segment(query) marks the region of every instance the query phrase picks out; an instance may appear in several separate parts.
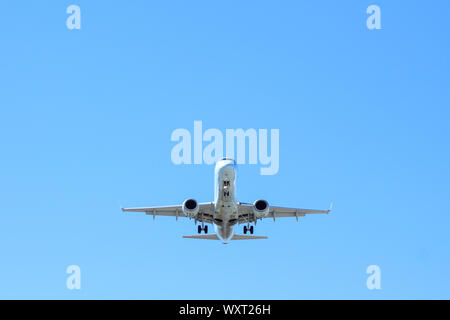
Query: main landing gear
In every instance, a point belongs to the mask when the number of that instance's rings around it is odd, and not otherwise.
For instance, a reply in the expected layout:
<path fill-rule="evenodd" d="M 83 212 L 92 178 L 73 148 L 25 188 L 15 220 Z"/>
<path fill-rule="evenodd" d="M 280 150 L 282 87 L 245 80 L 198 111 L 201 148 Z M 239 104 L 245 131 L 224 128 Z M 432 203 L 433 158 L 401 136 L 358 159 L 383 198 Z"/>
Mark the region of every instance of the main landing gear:
<path fill-rule="evenodd" d="M 251 233 L 249 234 L 253 234 L 254 230 L 254 226 L 249 226 L 251 227 L 244 226 L 243 229 L 243 233 L 246 234 L 247 234 L 247 230 L 248 231 Z"/>
<path fill-rule="evenodd" d="M 207 225 L 203 226 L 200 226 L 199 224 L 198 229 L 198 233 L 200 234 L 203 230 L 206 235 L 208 232 L 208 227 Z"/>

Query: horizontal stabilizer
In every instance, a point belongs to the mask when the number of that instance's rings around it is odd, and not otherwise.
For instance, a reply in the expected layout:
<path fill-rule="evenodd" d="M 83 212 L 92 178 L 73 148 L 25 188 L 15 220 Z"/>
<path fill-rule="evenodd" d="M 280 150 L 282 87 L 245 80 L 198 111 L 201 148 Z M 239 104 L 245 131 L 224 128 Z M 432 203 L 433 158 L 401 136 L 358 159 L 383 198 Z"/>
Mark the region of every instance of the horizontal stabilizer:
<path fill-rule="evenodd" d="M 200 239 L 215 240 L 219 240 L 218 236 L 215 234 L 202 234 L 204 235 L 199 235 L 183 236 L 183 238 Z"/>
<path fill-rule="evenodd" d="M 269 237 L 264 236 L 260 236 L 244 235 L 235 235 L 230 239 L 233 240 L 242 240 L 259 239 L 266 239 Z"/>
<path fill-rule="evenodd" d="M 220 240 L 216 234 L 203 234 L 201 235 L 195 235 L 187 236 L 183 236 L 183 238 L 197 239 L 216 240 Z M 242 240 L 261 239 L 267 239 L 267 237 L 265 236 L 242 235 L 241 235 L 235 235 L 230 239 L 233 240 Z"/>

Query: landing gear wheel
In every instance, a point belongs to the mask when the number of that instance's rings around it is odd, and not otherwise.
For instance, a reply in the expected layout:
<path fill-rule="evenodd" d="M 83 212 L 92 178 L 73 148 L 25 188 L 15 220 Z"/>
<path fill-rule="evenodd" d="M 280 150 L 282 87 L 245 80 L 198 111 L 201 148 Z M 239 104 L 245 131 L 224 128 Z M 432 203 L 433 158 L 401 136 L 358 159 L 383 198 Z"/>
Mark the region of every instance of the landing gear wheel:
<path fill-rule="evenodd" d="M 250 226 L 250 230 L 249 228 L 250 232 L 250 234 L 253 234 L 254 230 L 254 226 Z"/>
<path fill-rule="evenodd" d="M 200 234 L 202 230 L 201 226 L 198 226 L 198 233 Z"/>
<path fill-rule="evenodd" d="M 243 233 L 246 234 L 247 234 L 247 229 L 248 231 L 247 226 L 244 226 L 243 229 Z"/>
<path fill-rule="evenodd" d="M 208 227 L 207 224 L 204 228 L 204 231 L 206 235 L 208 232 Z"/>

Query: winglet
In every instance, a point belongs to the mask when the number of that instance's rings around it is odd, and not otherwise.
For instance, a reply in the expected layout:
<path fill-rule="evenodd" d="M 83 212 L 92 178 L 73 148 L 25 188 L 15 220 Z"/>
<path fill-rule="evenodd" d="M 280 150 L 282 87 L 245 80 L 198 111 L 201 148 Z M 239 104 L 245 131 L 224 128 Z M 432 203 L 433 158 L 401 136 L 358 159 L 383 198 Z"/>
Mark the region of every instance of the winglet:
<path fill-rule="evenodd" d="M 328 210 L 328 214 L 329 213 L 332 211 L 333 205 L 333 201 L 332 203 L 331 201 L 330 206 Z"/>

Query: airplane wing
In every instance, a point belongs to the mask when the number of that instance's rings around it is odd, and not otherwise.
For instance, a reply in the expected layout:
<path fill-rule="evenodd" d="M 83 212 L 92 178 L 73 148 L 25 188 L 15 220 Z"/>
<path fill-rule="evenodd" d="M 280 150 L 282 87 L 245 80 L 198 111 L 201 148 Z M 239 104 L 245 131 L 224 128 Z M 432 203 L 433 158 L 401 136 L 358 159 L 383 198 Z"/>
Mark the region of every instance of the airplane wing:
<path fill-rule="evenodd" d="M 122 211 L 127 212 L 141 212 L 154 217 L 157 216 L 172 216 L 177 218 L 180 217 L 187 217 L 183 212 L 181 204 L 174 206 L 170 206 L 148 207 L 126 208 L 122 208 Z M 213 219 L 214 209 L 214 205 L 211 201 L 207 203 L 199 203 L 199 211 L 197 217 L 193 219 L 199 222 L 212 223 Z"/>
<path fill-rule="evenodd" d="M 275 220 L 276 218 L 291 217 L 295 217 L 298 222 L 298 217 L 302 217 L 308 214 L 327 214 L 331 211 L 331 207 L 327 210 L 303 209 L 298 208 L 294 208 L 278 207 L 270 206 L 269 213 L 263 218 L 271 218 Z M 239 223 L 256 222 L 256 218 L 253 212 L 253 204 L 245 203 L 241 203 L 238 205 L 239 214 L 238 219 Z"/>

